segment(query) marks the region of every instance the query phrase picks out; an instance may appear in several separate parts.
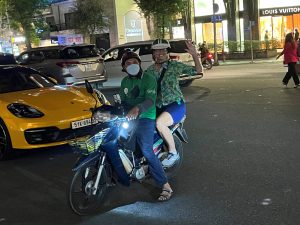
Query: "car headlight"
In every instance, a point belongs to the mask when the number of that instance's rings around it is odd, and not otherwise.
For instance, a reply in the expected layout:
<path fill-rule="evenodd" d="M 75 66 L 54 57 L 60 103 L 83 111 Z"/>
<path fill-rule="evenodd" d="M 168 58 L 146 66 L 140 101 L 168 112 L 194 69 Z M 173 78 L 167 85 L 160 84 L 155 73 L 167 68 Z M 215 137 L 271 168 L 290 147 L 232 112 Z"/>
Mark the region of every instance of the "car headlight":
<path fill-rule="evenodd" d="M 10 112 L 17 117 L 22 118 L 39 118 L 43 116 L 44 116 L 44 114 L 38 110 L 30 106 L 20 103 L 11 103 L 13 104 L 9 104 L 7 107 Z"/>
<path fill-rule="evenodd" d="M 93 123 L 106 122 L 108 122 L 115 119 L 116 118 L 118 117 L 114 115 L 113 115 L 109 112 L 101 112 L 97 111 L 99 112 L 95 112 L 92 118 Z"/>

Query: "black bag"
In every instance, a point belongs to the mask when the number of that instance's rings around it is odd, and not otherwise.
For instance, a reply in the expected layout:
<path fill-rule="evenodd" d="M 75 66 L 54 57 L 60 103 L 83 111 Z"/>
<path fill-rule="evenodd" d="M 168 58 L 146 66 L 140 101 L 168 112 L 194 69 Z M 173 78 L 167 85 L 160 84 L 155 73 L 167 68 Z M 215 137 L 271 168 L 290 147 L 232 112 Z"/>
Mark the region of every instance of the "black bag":
<path fill-rule="evenodd" d="M 297 56 L 300 57 L 300 41 L 298 39 L 297 43 L 298 45 L 297 52 Z"/>

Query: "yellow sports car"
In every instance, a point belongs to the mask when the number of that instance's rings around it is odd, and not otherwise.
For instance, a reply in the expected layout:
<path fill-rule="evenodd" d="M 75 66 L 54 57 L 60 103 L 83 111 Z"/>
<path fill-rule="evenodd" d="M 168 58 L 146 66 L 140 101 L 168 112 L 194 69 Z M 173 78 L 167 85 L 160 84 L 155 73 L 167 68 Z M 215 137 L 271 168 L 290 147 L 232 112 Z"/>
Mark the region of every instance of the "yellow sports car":
<path fill-rule="evenodd" d="M 73 139 L 76 136 L 82 136 L 86 135 L 92 123 L 91 118 L 92 114 L 90 110 L 96 106 L 100 106 L 100 102 L 96 95 L 91 95 L 85 87 L 57 86 L 53 81 L 32 69 L 15 65 L 8 66 L 0 66 L 0 160 L 7 158 L 14 149 L 30 149 L 65 144 L 67 140 Z"/>

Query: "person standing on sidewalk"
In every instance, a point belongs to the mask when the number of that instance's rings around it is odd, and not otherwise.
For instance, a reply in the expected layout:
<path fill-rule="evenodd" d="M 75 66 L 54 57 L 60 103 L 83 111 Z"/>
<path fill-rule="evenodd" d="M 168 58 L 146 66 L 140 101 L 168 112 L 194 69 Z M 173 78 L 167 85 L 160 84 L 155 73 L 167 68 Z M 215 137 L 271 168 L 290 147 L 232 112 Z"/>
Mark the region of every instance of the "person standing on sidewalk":
<path fill-rule="evenodd" d="M 297 43 L 294 38 L 292 33 L 288 33 L 285 38 L 285 42 L 283 51 L 275 58 L 277 59 L 283 55 L 284 55 L 284 64 L 288 64 L 288 71 L 284 77 L 282 81 L 283 85 L 286 86 L 287 86 L 288 83 L 291 77 L 292 77 L 295 84 L 294 88 L 300 87 L 299 86 L 299 79 L 296 72 L 296 64 L 298 60 L 297 51 L 298 48 Z"/>
<path fill-rule="evenodd" d="M 269 34 L 267 29 L 265 32 L 265 36 L 264 37 L 266 50 L 269 50 Z"/>

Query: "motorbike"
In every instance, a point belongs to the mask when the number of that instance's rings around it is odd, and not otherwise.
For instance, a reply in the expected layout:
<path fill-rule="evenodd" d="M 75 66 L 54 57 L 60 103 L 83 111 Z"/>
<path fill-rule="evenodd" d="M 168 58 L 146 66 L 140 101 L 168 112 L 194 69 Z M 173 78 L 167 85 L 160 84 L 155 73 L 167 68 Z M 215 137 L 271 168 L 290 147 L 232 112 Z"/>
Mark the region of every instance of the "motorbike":
<path fill-rule="evenodd" d="M 208 69 L 208 70 L 212 68 L 214 60 L 213 58 L 213 54 L 209 52 L 208 52 L 204 55 L 206 56 L 201 56 L 201 61 L 204 68 Z"/>
<path fill-rule="evenodd" d="M 76 138 L 69 142 L 70 145 L 75 151 L 80 153 L 78 158 L 72 170 L 74 173 L 68 185 L 67 194 L 68 203 L 71 209 L 78 215 L 85 215 L 95 212 L 101 205 L 109 187 L 113 187 L 117 182 L 128 187 L 131 182 L 137 181 L 140 182 L 150 177 L 147 161 L 133 143 L 133 138 L 136 125 L 136 121 L 128 121 L 125 116 L 125 110 L 121 103 L 119 95 L 114 95 L 114 105 L 105 104 L 106 100 L 104 95 L 97 90 L 93 90 L 89 83 L 86 81 L 86 87 L 89 93 L 93 96 L 94 91 L 97 91 L 98 100 L 103 104 L 99 107 L 92 108 L 92 127 L 89 131 L 88 135 L 80 138 Z M 164 168 L 166 174 L 169 179 L 175 176 L 181 166 L 183 157 L 183 149 L 182 142 L 187 143 L 187 136 L 183 127 L 184 119 L 170 128 L 174 138 L 177 151 L 180 155 L 180 159 L 172 166 L 168 168 Z M 168 155 L 166 144 L 157 131 L 154 134 L 153 151 L 161 162 Z"/>

